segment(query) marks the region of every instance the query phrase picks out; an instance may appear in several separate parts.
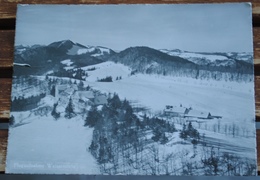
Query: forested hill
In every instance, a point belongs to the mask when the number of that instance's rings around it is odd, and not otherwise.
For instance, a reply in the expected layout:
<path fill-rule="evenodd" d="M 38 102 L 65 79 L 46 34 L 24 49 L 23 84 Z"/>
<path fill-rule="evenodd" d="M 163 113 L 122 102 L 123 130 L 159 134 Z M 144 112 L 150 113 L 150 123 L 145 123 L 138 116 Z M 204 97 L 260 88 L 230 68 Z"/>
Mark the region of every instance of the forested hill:
<path fill-rule="evenodd" d="M 114 55 L 108 60 L 112 61 L 117 62 L 130 66 L 131 68 L 143 73 L 157 73 L 162 74 L 167 72 L 169 67 L 173 70 L 184 69 L 188 68 L 190 69 L 194 69 L 198 66 L 197 65 L 183 58 L 182 58 L 175 56 L 171 56 L 167 54 L 151 48 L 147 47 L 130 47 Z"/>
<path fill-rule="evenodd" d="M 166 52 L 164 52 L 147 47 L 132 47 L 124 50 L 119 53 L 115 54 L 109 58 L 109 60 L 129 66 L 136 72 L 140 72 L 150 74 L 158 74 L 175 76 L 188 77 L 204 79 L 226 80 L 231 81 L 252 81 L 253 69 L 253 64 L 248 61 L 233 59 L 235 58 L 217 59 L 210 62 L 206 61 L 204 57 L 196 57 L 199 55 L 194 53 L 190 53 L 190 56 L 194 55 L 197 61 L 194 61 L 194 58 L 182 57 L 177 55 L 171 54 L 171 55 Z M 201 63 L 204 59 L 205 63 Z"/>
<path fill-rule="evenodd" d="M 23 67 L 14 68 L 15 75 L 24 74 L 34 74 L 41 75 L 49 71 L 55 71 L 65 66 L 62 61 L 70 59 L 69 60 L 73 63 L 73 67 L 77 68 L 104 62 L 103 58 L 104 59 L 111 54 L 116 53 L 112 50 L 107 48 L 91 46 L 84 46 L 80 44 L 71 42 L 70 40 L 66 40 L 62 41 L 56 42 L 50 44 L 46 46 L 45 45 L 23 46 L 16 46 L 14 56 L 14 62 L 19 63 L 25 63 L 30 64 L 31 67 L 29 71 L 28 68 L 21 68 Z"/>

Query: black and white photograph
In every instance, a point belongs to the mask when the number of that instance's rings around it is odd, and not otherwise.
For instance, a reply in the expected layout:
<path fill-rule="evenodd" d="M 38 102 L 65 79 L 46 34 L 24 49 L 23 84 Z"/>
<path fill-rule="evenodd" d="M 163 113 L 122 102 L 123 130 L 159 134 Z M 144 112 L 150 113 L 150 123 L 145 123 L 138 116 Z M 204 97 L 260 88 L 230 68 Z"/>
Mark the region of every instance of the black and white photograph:
<path fill-rule="evenodd" d="M 25 174 L 73 174 L 96 175 L 159 175 L 182 176 L 253 176 L 257 175 L 254 84 L 254 76 L 252 28 L 252 8 L 250 3 L 226 3 L 222 4 L 182 4 L 88 5 L 18 5 L 17 11 L 10 118 L 6 165 L 6 173 Z"/>

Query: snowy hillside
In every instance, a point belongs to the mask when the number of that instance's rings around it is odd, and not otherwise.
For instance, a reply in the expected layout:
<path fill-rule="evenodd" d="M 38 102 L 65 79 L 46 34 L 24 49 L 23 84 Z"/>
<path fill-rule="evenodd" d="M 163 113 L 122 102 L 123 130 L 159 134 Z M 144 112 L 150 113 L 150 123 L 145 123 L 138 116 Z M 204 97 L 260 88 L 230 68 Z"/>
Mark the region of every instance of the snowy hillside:
<path fill-rule="evenodd" d="M 58 121 L 54 120 L 52 116 L 42 117 L 30 116 L 31 122 L 28 124 L 9 129 L 8 153 L 6 162 L 8 166 L 6 170 L 7 173 L 12 172 L 12 173 L 43 174 L 47 172 L 54 174 L 99 174 L 99 168 L 93 156 L 86 150 L 90 144 L 93 129 L 88 128 L 83 126 L 83 120 L 76 118 L 68 120 L 62 120 Z"/>
<path fill-rule="evenodd" d="M 146 75 L 138 74 L 128 78 L 124 78 L 120 81 L 109 83 L 102 83 L 98 82 L 90 83 L 92 86 L 102 91 L 109 92 L 117 92 L 122 99 L 126 98 L 130 100 L 137 101 L 141 104 L 148 107 L 153 111 L 159 111 L 164 109 L 166 105 L 173 105 L 178 106 L 181 104 L 186 107 L 192 107 L 200 110 L 212 112 L 214 114 L 218 114 L 230 119 L 247 119 L 254 118 L 254 105 L 253 103 L 254 99 L 252 95 L 253 91 L 253 87 L 249 82 L 242 85 L 238 83 L 206 81 L 200 80 L 194 80 L 190 78 L 176 78 L 151 75 Z"/>
<path fill-rule="evenodd" d="M 116 63 L 109 61 L 106 62 L 94 65 L 88 66 L 81 68 L 81 69 L 86 71 L 88 74 L 88 78 L 87 76 L 86 81 L 88 81 L 93 82 L 106 77 L 109 76 L 111 76 L 114 81 L 115 79 L 120 77 L 123 78 L 125 78 L 129 76 L 131 72 L 131 68 L 119 63 Z"/>

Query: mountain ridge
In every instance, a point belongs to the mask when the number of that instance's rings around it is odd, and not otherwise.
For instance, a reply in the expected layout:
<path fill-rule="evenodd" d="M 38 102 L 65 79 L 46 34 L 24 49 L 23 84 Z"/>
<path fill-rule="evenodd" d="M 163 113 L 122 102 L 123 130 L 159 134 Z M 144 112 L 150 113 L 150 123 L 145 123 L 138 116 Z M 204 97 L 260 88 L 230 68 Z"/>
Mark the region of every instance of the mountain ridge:
<path fill-rule="evenodd" d="M 119 52 L 116 52 L 109 48 L 100 46 L 85 46 L 81 44 L 72 42 L 71 40 L 60 41 L 54 42 L 46 46 L 44 45 L 37 45 L 29 47 L 20 46 L 16 46 L 15 51 L 15 63 L 28 63 L 35 69 L 30 72 L 25 72 L 20 68 L 15 72 L 20 71 L 20 74 L 29 74 L 31 73 L 41 75 L 51 70 L 56 71 L 66 66 L 60 62 L 69 58 L 73 68 L 80 68 L 85 66 L 92 65 L 107 61 L 112 61 L 117 63 L 121 63 L 130 67 L 136 72 L 151 74 L 157 74 L 177 76 L 186 76 L 196 78 L 216 78 L 218 73 L 252 74 L 253 64 L 251 63 L 252 56 L 246 53 L 242 54 L 236 53 L 194 53 L 177 49 L 173 50 L 169 50 L 165 49 L 161 50 L 154 49 L 150 47 L 144 46 L 129 47 Z M 234 75 L 230 76 L 233 78 L 234 78 Z"/>

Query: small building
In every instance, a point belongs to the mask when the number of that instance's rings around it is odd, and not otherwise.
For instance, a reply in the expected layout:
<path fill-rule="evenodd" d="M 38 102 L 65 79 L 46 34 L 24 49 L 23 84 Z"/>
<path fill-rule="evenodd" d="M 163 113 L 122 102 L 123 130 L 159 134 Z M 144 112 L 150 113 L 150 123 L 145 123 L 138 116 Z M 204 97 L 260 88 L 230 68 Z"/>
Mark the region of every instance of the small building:
<path fill-rule="evenodd" d="M 56 100 L 58 100 L 61 93 L 65 93 L 65 90 L 69 87 L 66 85 L 56 85 L 55 88 L 55 96 Z"/>
<path fill-rule="evenodd" d="M 186 114 L 187 114 L 189 110 L 187 108 L 183 107 L 179 107 L 167 105 L 165 110 L 164 111 L 165 114 L 168 115 L 174 116 L 177 117 L 182 117 Z"/>
<path fill-rule="evenodd" d="M 85 105 L 92 105 L 94 102 L 94 93 L 91 91 L 77 91 L 76 94 L 78 96 L 79 100 L 79 102 L 85 103 Z"/>
<path fill-rule="evenodd" d="M 77 86 L 74 84 L 70 85 L 56 85 L 55 88 L 55 97 L 57 101 L 60 97 L 69 97 L 74 94 L 77 90 Z"/>
<path fill-rule="evenodd" d="M 104 95 L 98 95 L 100 96 L 96 96 L 94 100 L 94 104 L 97 105 L 102 105 L 107 104 L 107 97 Z"/>
<path fill-rule="evenodd" d="M 79 91 L 77 92 L 79 97 L 79 98 L 83 100 L 83 99 L 87 99 L 86 98 L 90 100 L 94 100 L 94 95 L 93 91 Z"/>
<path fill-rule="evenodd" d="M 78 89 L 78 85 L 76 84 L 71 84 L 70 86 L 73 90 L 77 91 Z"/>

